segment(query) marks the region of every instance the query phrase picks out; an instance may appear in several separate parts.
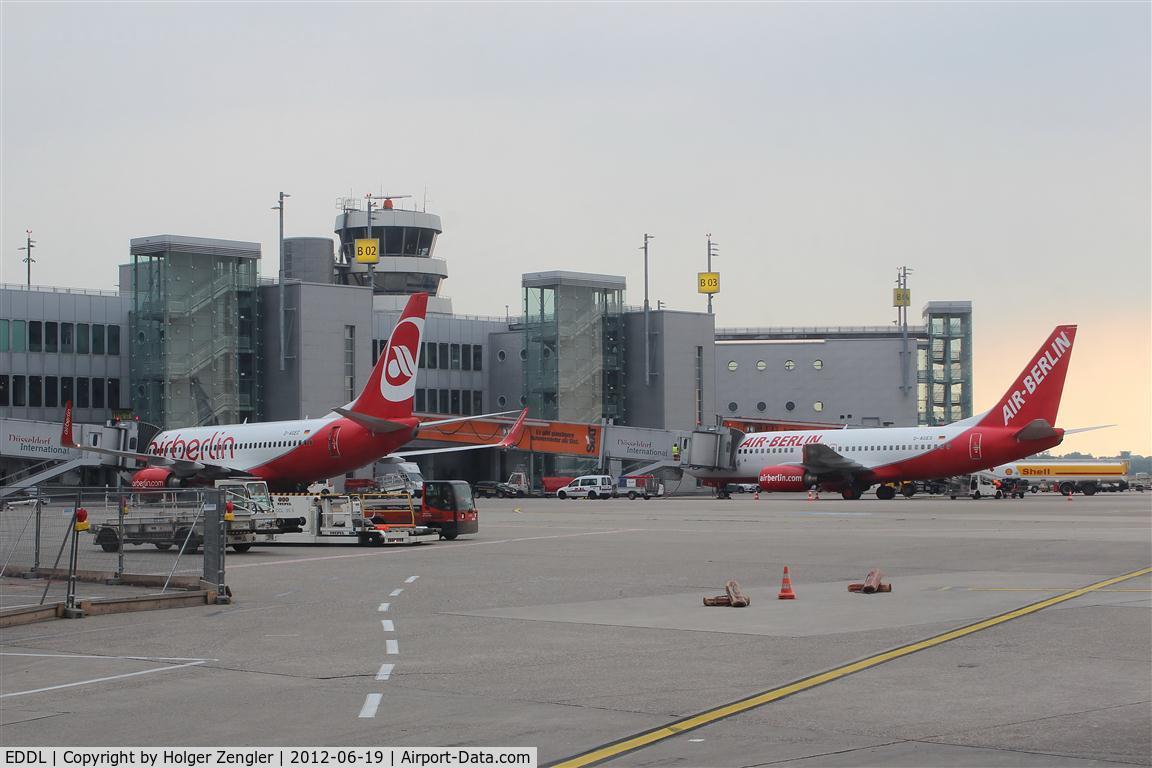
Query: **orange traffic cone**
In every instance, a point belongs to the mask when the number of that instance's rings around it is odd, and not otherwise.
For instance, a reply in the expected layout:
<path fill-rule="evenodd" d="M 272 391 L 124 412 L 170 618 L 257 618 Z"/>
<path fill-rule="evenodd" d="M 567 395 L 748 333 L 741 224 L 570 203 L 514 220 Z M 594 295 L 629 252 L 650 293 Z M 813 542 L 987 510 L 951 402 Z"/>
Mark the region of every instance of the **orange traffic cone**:
<path fill-rule="evenodd" d="M 785 564 L 781 589 L 778 595 L 778 599 L 783 600 L 788 600 L 797 598 L 793 590 L 789 573 L 789 568 Z"/>

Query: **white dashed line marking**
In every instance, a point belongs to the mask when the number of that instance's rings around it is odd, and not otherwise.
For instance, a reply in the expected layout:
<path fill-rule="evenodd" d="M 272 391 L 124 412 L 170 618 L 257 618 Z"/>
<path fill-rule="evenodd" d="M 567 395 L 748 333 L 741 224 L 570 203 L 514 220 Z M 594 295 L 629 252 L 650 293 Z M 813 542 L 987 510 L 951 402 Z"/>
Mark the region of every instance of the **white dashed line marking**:
<path fill-rule="evenodd" d="M 378 608 L 378 612 L 387 612 L 391 604 L 386 602 L 380 604 Z"/>
<path fill-rule="evenodd" d="M 392 620 L 381 620 L 382 629 L 386 632 L 390 632 L 394 631 L 394 624 Z"/>
<path fill-rule="evenodd" d="M 404 591 L 403 588 L 398 588 L 389 593 L 389 596 L 393 597 L 397 597 L 398 596 Z"/>
<path fill-rule="evenodd" d="M 398 654 L 398 641 L 394 639 L 388 639 L 386 642 L 386 653 L 390 655 L 394 655 Z"/>
<path fill-rule="evenodd" d="M 378 693 L 372 693 L 367 695 L 364 703 L 359 714 L 359 718 L 374 718 L 382 698 L 382 694 Z"/>
<path fill-rule="evenodd" d="M 389 680 L 392 671 L 394 667 L 394 665 L 390 663 L 384 663 L 380 668 L 375 679 L 378 681 L 385 681 Z"/>
<path fill-rule="evenodd" d="M 416 575 L 408 577 L 405 581 L 405 583 L 409 583 L 409 584 L 414 582 L 420 577 Z"/>

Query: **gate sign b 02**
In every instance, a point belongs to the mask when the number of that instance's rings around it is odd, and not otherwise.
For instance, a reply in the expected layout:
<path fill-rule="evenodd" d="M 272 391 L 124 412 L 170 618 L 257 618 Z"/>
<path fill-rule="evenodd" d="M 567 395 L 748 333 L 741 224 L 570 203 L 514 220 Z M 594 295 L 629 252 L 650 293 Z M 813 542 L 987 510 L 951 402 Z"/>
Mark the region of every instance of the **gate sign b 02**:
<path fill-rule="evenodd" d="M 354 241 L 355 253 L 355 262 L 365 264 L 377 264 L 379 261 L 379 239 L 357 239 Z"/>

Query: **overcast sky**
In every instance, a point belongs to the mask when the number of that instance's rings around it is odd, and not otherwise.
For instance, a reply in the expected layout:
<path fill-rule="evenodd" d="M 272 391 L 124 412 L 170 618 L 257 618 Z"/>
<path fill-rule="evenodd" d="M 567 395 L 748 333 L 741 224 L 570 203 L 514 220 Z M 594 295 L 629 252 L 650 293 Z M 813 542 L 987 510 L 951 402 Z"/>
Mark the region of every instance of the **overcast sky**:
<path fill-rule="evenodd" d="M 288 191 L 287 235 L 331 236 L 338 196 L 405 192 L 444 220 L 437 255 L 449 261 L 445 290 L 460 313 L 500 316 L 519 307 L 522 272 L 564 269 L 624 275 L 631 304 L 643 302 L 642 234 L 652 232 L 650 296 L 678 309 L 703 309 L 695 274 L 704 269 L 706 233 L 719 242 L 718 326 L 879 325 L 892 323 L 891 292 L 898 265 L 910 265 L 914 317 L 930 299 L 974 301 L 977 410 L 991 406 L 1055 324 L 1080 324 L 1060 421 L 1064 427 L 1118 422 L 1118 428 L 1069 437 L 1059 450 L 1152 452 L 1150 216 L 1150 4 L 1130 3 L 576 4 L 4 3 L 0 6 L 2 36 L 0 282 L 24 282 L 24 230 L 34 230 L 34 284 L 114 289 L 131 238 L 164 233 L 256 241 L 263 245 L 263 275 L 277 274 L 275 195 Z"/>

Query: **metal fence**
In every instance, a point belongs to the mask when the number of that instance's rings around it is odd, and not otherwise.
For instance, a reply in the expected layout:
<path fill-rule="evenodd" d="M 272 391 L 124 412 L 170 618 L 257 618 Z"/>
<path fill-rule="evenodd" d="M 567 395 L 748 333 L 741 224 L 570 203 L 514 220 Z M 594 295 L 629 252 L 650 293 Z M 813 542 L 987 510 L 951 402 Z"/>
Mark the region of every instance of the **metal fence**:
<path fill-rule="evenodd" d="M 225 552 L 229 534 L 222 491 L 211 489 L 158 489 L 146 492 L 105 488 L 61 488 L 39 487 L 0 502 L 0 574 L 29 576 L 69 582 L 67 604 L 74 604 L 76 580 L 153 585 L 162 593 L 203 581 L 225 595 Z"/>

